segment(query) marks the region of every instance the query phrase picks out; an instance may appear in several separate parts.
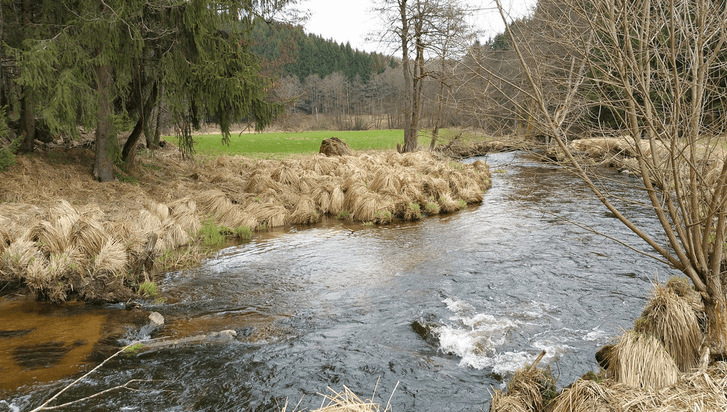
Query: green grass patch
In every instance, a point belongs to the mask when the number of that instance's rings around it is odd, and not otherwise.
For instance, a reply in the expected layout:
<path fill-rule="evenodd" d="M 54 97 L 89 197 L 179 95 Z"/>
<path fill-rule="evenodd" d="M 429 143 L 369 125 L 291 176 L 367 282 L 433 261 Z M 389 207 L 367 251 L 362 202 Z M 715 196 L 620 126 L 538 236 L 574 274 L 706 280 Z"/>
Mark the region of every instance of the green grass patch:
<path fill-rule="evenodd" d="M 141 343 L 137 343 L 126 348 L 125 351 L 128 354 L 135 354 L 139 352 L 143 349 L 143 344 Z"/>
<path fill-rule="evenodd" d="M 321 140 L 332 137 L 337 137 L 344 141 L 354 150 L 396 150 L 396 143 L 403 144 L 404 140 L 404 130 L 393 130 L 337 131 L 286 132 L 243 134 L 233 134 L 230 138 L 230 145 L 226 146 L 221 143 L 222 138 L 221 134 L 198 135 L 194 136 L 196 153 L 202 155 L 241 155 L 259 158 L 268 158 L 283 157 L 296 154 L 308 155 L 318 153 L 320 148 Z M 423 146 L 428 145 L 427 137 L 420 133 L 419 144 Z M 176 145 L 178 140 L 173 136 L 169 136 L 164 139 Z"/>
<path fill-rule="evenodd" d="M 199 230 L 197 234 L 201 241 L 203 245 L 211 248 L 216 247 L 220 247 L 224 244 L 226 237 L 221 227 L 218 227 L 213 218 L 211 217 L 202 221 L 202 226 Z"/>
<path fill-rule="evenodd" d="M 202 226 L 198 232 L 197 237 L 202 244 L 206 247 L 212 249 L 223 247 L 228 241 L 236 239 L 245 242 L 250 240 L 253 235 L 253 230 L 246 226 L 240 226 L 232 229 L 222 225 L 217 225 L 212 217 L 209 217 L 202 221 Z"/>
<path fill-rule="evenodd" d="M 139 294 L 144 297 L 148 298 L 152 298 L 157 296 L 158 292 L 157 286 L 155 282 L 145 281 L 139 285 Z"/>
<path fill-rule="evenodd" d="M 426 206 L 425 207 L 426 212 L 430 214 L 438 214 L 440 210 L 440 208 L 438 204 L 434 202 L 427 202 Z"/>
<path fill-rule="evenodd" d="M 253 235 L 252 231 L 249 227 L 245 226 L 239 226 L 233 230 L 233 235 L 237 238 L 244 241 L 247 241 L 251 239 Z"/>

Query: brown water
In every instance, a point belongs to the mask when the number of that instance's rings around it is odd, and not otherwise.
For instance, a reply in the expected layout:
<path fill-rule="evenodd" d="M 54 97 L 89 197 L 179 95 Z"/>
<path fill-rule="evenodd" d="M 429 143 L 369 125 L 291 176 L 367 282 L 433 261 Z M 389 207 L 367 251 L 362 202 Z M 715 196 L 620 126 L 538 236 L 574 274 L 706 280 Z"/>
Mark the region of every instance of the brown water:
<path fill-rule="evenodd" d="M 226 329 L 236 329 L 239 338 L 231 344 L 204 344 L 165 349 L 116 358 L 62 397 L 71 400 L 139 378 L 138 391 L 117 391 L 77 406 L 75 410 L 175 411 L 180 410 L 279 411 L 288 398 L 288 411 L 302 398 L 299 409 L 319 407 L 327 386 L 340 391 L 344 384 L 362 397 L 372 397 L 384 406 L 395 389 L 391 402 L 395 411 L 487 410 L 492 387 L 500 387 L 514 370 L 533 360 L 542 349 L 548 352 L 541 365 L 551 365 L 563 387 L 589 370 L 596 370 L 595 351 L 634 322 L 643 307 L 655 274 L 665 280 L 671 273 L 669 269 L 612 242 L 561 220 L 570 219 L 644 246 L 603 209 L 581 183 L 562 170 L 527 161 L 519 154 L 490 155 L 491 168 L 507 172 L 493 174 L 493 185 L 482 204 L 448 216 L 427 218 L 419 222 L 378 227 L 350 224 L 331 219 L 314 227 L 289 228 L 259 236 L 247 244 L 227 249 L 195 270 L 168 274 L 161 285 L 166 304 L 146 304 L 142 316 L 154 309 L 164 315 L 169 324 L 155 336 L 181 337 Z M 43 374 L 9 363 L 0 372 L 4 383 L 7 367 L 38 379 L 14 378 L 9 385 L 26 384 L 0 402 L 0 410 L 25 410 L 39 404 L 89 367 L 84 357 L 93 341 L 122 344 L 138 337 L 140 322 L 133 313 L 116 308 L 79 308 L 77 312 L 64 314 L 63 306 L 44 310 L 26 309 L 32 316 L 0 330 L 20 331 L 0 338 L 0 354 L 11 359 L 13 350 L 4 350 L 22 339 L 18 334 L 41 336 L 32 343 L 63 342 L 54 346 L 68 352 L 58 361 L 79 371 L 58 370 L 58 375 Z M 626 213 L 657 234 L 657 223 L 641 208 L 625 207 Z M 633 195 L 629 178 L 613 175 L 616 181 L 606 183 L 614 190 Z M 414 320 L 431 324 L 436 338 L 427 340 L 412 328 Z M 114 338 L 95 337 L 111 325 L 125 325 L 125 330 Z M 67 317 L 69 326 L 45 329 L 40 324 L 54 325 Z M 25 312 L 11 307 L 12 316 Z M 94 360 L 102 357 L 102 351 L 91 355 Z M 83 323 L 85 329 L 70 329 Z"/>

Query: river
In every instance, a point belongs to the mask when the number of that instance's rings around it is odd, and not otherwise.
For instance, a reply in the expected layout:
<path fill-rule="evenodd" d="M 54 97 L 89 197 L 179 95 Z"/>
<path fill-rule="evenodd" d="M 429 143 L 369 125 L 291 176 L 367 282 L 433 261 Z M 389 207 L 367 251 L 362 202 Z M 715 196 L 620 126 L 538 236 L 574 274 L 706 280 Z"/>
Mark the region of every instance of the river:
<path fill-rule="evenodd" d="M 144 305 L 146 311 L 159 311 L 168 323 L 156 336 L 181 337 L 226 329 L 238 331 L 233 343 L 194 345 L 125 355 L 114 359 L 61 397 L 65 402 L 137 379 L 136 391 L 118 390 L 67 410 L 182 411 L 280 411 L 287 400 L 287 411 L 321 407 L 322 396 L 345 387 L 384 406 L 390 400 L 393 411 L 487 411 L 493 388 L 502 388 L 515 369 L 533 360 L 543 349 L 547 353 L 539 366 L 550 366 L 562 388 L 590 370 L 599 370 L 593 353 L 632 325 L 646 303 L 654 279 L 667 280 L 673 273 L 668 267 L 564 220 L 579 222 L 643 248 L 643 244 L 602 207 L 579 180 L 564 170 L 532 161 L 519 152 L 488 155 L 494 182 L 481 204 L 453 214 L 385 226 L 367 226 L 330 219 L 311 227 L 288 228 L 256 236 L 251 242 L 224 250 L 197 269 L 166 274 L 160 288 L 166 302 Z M 82 309 L 86 316 L 100 316 L 117 326 L 112 338 L 100 338 L 91 360 L 97 361 L 109 352 L 109 345 L 125 343 L 138 336 L 139 312 L 110 307 Z M 54 377 L 7 392 L 0 410 L 29 410 L 79 376 L 77 371 L 69 376 Z M 614 181 L 603 181 L 610 189 L 634 196 L 636 179 L 606 171 Z M 644 207 L 626 206 L 625 213 L 656 234 L 659 226 Z M 433 326 L 437 339 L 426 339 L 411 327 L 416 320 Z M 38 315 L 60 309 L 25 310 Z"/>

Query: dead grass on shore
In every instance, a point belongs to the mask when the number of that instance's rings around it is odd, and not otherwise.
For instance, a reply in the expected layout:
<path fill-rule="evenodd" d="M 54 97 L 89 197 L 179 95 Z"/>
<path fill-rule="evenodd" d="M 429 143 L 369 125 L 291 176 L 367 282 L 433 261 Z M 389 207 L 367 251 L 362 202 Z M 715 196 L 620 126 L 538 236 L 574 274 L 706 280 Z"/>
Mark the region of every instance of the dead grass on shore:
<path fill-rule="evenodd" d="M 505 395 L 497 390 L 491 404 L 490 412 L 516 411 L 579 412 L 661 412 L 684 411 L 727 411 L 727 362 L 716 362 L 710 366 L 697 364 L 696 355 L 699 350 L 702 334 L 698 322 L 703 307 L 695 301 L 695 296 L 685 279 L 674 277 L 664 285 L 655 284 L 650 298 L 634 330 L 625 331 L 616 344 L 611 347 L 606 371 L 598 374 L 589 373 L 563 390 L 549 404 L 542 402 L 542 397 L 538 390 L 537 374 L 525 369 L 517 372 Z"/>
<path fill-rule="evenodd" d="M 219 237 L 243 237 L 250 231 L 289 225 L 304 225 L 317 222 L 326 215 L 362 222 L 385 224 L 395 219 L 414 220 L 424 215 L 451 212 L 482 201 L 482 195 L 490 186 L 489 167 L 480 161 L 468 165 L 437 158 L 426 152 L 403 154 L 393 152 L 369 153 L 330 158 L 320 155 L 276 161 L 229 157 L 180 161 L 176 152 L 160 151 L 153 156 L 139 156 L 140 162 L 133 173 L 118 172 L 122 181 L 100 184 L 91 179 L 92 152 L 82 149 L 58 149 L 57 151 L 18 157 L 16 165 L 0 176 L 0 284 L 26 285 L 39 298 L 62 301 L 72 294 L 87 300 L 120 300 L 126 291 L 150 276 L 146 248 L 153 235 L 158 235 L 153 251 L 153 271 L 168 270 L 198 262 L 206 253 L 204 246 L 219 242 Z"/>
<path fill-rule="evenodd" d="M 715 412 L 727 410 L 727 364 L 720 362 L 706 370 L 680 375 L 678 381 L 671 385 L 659 389 L 649 388 L 637 388 L 608 378 L 598 383 L 592 380 L 581 379 L 562 391 L 553 405 L 551 412 L 661 412 L 684 411 L 706 411 Z"/>
<path fill-rule="evenodd" d="M 517 371 L 508 385 L 506 394 L 499 390 L 495 390 L 491 403 L 490 412 L 537 412 L 542 411 L 544 407 L 549 401 L 548 394 L 555 396 L 555 382 L 550 373 L 536 367 L 521 369 Z"/>

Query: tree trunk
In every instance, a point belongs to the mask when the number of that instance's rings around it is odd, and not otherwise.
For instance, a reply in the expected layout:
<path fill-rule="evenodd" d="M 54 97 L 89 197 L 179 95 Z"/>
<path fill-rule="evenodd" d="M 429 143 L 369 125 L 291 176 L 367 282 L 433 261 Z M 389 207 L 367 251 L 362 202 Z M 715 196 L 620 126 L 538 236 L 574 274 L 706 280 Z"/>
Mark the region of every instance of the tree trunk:
<path fill-rule="evenodd" d="M 23 139 L 19 150 L 26 153 L 34 151 L 35 129 L 35 118 L 29 96 L 26 95 L 21 98 L 20 133 Z"/>
<path fill-rule="evenodd" d="M 411 98 L 412 103 L 410 109 L 410 122 L 408 126 L 409 130 L 409 134 L 405 136 L 405 141 L 404 152 L 413 152 L 417 149 L 418 143 L 418 136 L 423 79 L 423 70 L 424 58 L 423 56 L 424 46 L 422 42 L 422 35 L 421 21 L 415 22 L 415 39 L 416 57 L 414 63 L 412 83 Z"/>
<path fill-rule="evenodd" d="M 727 300 L 724 293 L 719 275 L 714 276 L 709 276 L 706 280 L 708 298 L 703 300 L 705 308 L 705 312 L 708 318 L 708 323 L 707 334 L 705 344 L 709 347 L 711 355 L 713 359 L 722 360 L 727 358 Z"/>
<path fill-rule="evenodd" d="M 111 143 L 111 135 L 113 127 L 111 122 L 112 106 L 112 78 L 109 65 L 99 65 L 95 67 L 97 79 L 97 90 L 99 94 L 98 121 L 96 129 L 96 141 L 95 154 L 94 177 L 101 182 L 106 182 L 114 180 L 113 163 L 112 156 L 113 146 Z"/>
<path fill-rule="evenodd" d="M 122 160 L 128 165 L 132 164 L 135 157 L 137 144 L 142 132 L 149 130 L 148 126 L 151 110 L 155 105 L 157 94 L 157 85 L 155 82 L 148 99 L 144 104 L 143 100 L 143 96 L 140 96 L 140 102 L 142 102 L 142 107 L 140 111 L 140 117 L 125 144 L 122 151 Z"/>
<path fill-rule="evenodd" d="M 407 0 L 399 0 L 399 7 L 401 22 L 401 31 L 400 35 L 402 50 L 402 68 L 405 82 L 404 87 L 405 93 L 404 128 L 404 144 L 402 151 L 407 152 L 413 135 L 415 134 L 411 127 L 412 123 L 413 91 L 413 81 L 410 67 L 409 50 L 409 22 L 407 14 Z"/>
<path fill-rule="evenodd" d="M 23 139 L 19 151 L 22 152 L 31 152 L 34 150 L 35 130 L 35 116 L 31 99 L 28 95 L 28 90 L 23 86 L 22 91 L 21 106 L 20 129 L 20 133 Z M 23 31 L 25 32 L 29 30 L 31 26 L 30 0 L 23 0 L 22 4 L 23 26 Z"/>
<path fill-rule="evenodd" d="M 432 132 L 432 136 L 429 150 L 433 152 L 435 150 L 438 137 L 438 134 L 441 121 L 441 117 L 443 106 L 444 83 L 440 78 L 440 88 L 438 98 L 438 106 L 437 111 L 434 122 L 434 127 Z M 444 59 L 442 59 L 442 67 L 444 67 Z"/>

